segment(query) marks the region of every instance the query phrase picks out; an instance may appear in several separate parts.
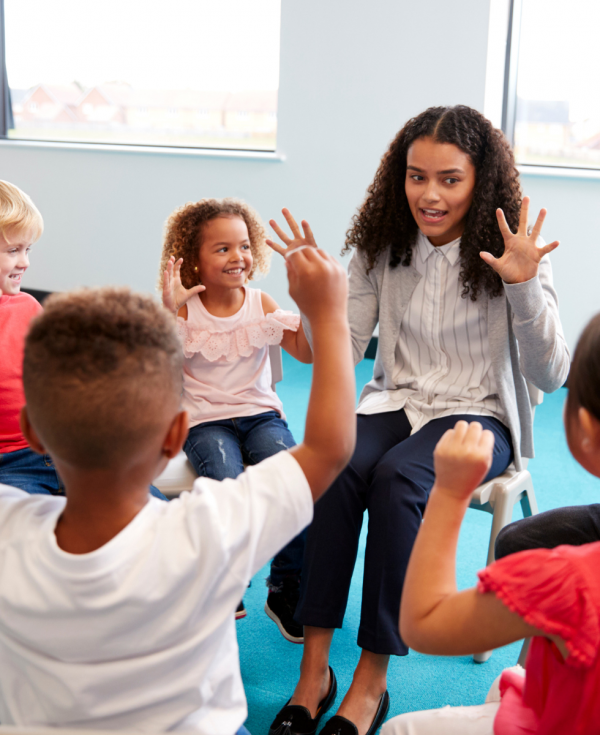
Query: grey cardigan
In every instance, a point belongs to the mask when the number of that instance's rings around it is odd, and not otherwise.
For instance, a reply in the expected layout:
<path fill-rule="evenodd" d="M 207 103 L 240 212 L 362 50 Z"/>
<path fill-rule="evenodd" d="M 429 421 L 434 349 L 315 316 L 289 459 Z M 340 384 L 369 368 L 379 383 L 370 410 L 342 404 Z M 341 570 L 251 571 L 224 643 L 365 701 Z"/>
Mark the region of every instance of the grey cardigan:
<path fill-rule="evenodd" d="M 516 468 L 522 469 L 521 457 L 533 458 L 533 418 L 527 382 L 550 394 L 563 385 L 568 375 L 570 359 L 559 318 L 557 296 L 552 284 L 552 271 L 549 257 L 545 256 L 540 263 L 538 276 L 522 284 L 504 285 L 504 295 L 490 299 L 485 293 L 478 297 L 483 300 L 492 365 L 500 399 L 512 437 Z M 348 313 L 355 364 L 363 358 L 377 322 L 379 326 L 378 347 L 374 365 L 373 379 L 363 388 L 361 398 L 374 391 L 397 389 L 393 379 L 396 347 L 402 319 L 415 287 L 422 277 L 413 266 L 389 267 L 389 252 L 384 252 L 368 274 L 363 256 L 355 250 L 349 268 L 349 294 Z"/>

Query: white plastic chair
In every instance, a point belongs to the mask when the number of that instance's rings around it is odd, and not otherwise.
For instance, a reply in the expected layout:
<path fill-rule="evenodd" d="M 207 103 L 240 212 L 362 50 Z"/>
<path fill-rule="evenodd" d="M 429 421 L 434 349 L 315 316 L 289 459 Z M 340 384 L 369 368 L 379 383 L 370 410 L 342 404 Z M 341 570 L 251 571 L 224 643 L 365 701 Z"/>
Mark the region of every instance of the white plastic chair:
<path fill-rule="evenodd" d="M 525 518 L 538 513 L 538 508 L 533 487 L 532 479 L 527 467 L 528 459 L 522 458 L 523 469 L 518 472 L 512 463 L 503 474 L 494 479 L 487 481 L 477 488 L 472 495 L 469 507 L 490 513 L 493 517 L 487 557 L 487 565 L 491 564 L 495 558 L 494 552 L 496 539 L 501 529 L 511 523 L 514 506 L 519 501 Z M 541 404 L 543 400 L 543 392 L 529 383 L 528 386 L 533 415 L 536 406 Z M 473 655 L 474 660 L 480 664 L 491 658 L 492 650 Z"/>
<path fill-rule="evenodd" d="M 167 498 L 177 497 L 181 492 L 191 490 L 194 482 L 198 477 L 193 467 L 182 450 L 177 456 L 170 460 L 164 471 L 153 483 Z M 272 379 L 272 386 L 274 391 L 277 383 L 283 379 L 283 370 L 281 349 L 280 345 L 273 345 L 268 348 L 271 365 Z"/>

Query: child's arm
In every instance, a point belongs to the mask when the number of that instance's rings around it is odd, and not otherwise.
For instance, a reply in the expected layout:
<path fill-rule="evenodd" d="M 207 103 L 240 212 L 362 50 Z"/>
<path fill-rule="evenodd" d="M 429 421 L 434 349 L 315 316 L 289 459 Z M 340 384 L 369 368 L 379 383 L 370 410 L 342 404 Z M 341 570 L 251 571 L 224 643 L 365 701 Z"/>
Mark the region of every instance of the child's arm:
<path fill-rule="evenodd" d="M 482 430 L 480 423 L 459 421 L 453 429 L 446 432 L 436 447 L 434 458 L 436 478 L 410 559 L 403 590 L 400 617 L 400 632 L 407 645 L 423 653 L 442 655 L 465 655 L 493 649 L 527 637 L 538 635 L 552 638 L 566 658 L 567 650 L 563 641 L 529 625 L 518 615 L 512 612 L 492 593 L 480 593 L 474 588 L 458 592 L 456 586 L 455 563 L 459 530 L 472 493 L 484 479 L 491 465 L 494 440 L 492 432 Z"/>
<path fill-rule="evenodd" d="M 309 320 L 312 328 L 314 365 L 312 383 L 306 422 L 304 441 L 290 451 L 303 470 L 315 501 L 325 492 L 350 460 L 355 444 L 355 383 L 349 329 L 346 313 L 347 307 L 347 276 L 336 260 L 321 250 L 306 248 L 292 253 L 286 258 L 291 296 Z"/>
<path fill-rule="evenodd" d="M 311 348 L 306 337 L 301 322 L 298 330 L 294 331 L 289 329 L 285 330 L 280 344 L 285 351 L 300 362 L 308 364 L 312 363 L 313 359 Z M 265 314 L 272 313 L 280 308 L 273 298 L 262 291 L 261 295 L 263 311 Z"/>
<path fill-rule="evenodd" d="M 180 271 L 183 260 L 182 258 L 176 261 L 172 255 L 163 274 L 162 304 L 165 308 L 172 313 L 187 319 L 187 309 L 186 302 L 194 295 L 205 290 L 205 286 L 201 285 L 197 285 L 190 289 L 186 289 L 182 284 L 181 280 Z"/>

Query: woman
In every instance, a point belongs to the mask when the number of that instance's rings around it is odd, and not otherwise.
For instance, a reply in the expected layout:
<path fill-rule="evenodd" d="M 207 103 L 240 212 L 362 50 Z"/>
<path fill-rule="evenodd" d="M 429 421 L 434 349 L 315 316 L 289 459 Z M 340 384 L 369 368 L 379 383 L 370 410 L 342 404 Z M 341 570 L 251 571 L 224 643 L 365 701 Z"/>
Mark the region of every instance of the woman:
<path fill-rule="evenodd" d="M 346 250 L 355 248 L 350 267 L 349 313 L 355 361 L 361 360 L 378 321 L 379 343 L 372 381 L 364 388 L 357 411 L 357 447 L 351 463 L 319 502 L 308 535 L 297 620 L 303 624 L 305 640 L 300 679 L 291 700 L 276 716 L 270 732 L 312 733 L 335 697 L 336 683 L 327 659 L 334 629 L 342 625 L 364 511 L 369 510 L 369 520 L 358 644 L 362 650 L 352 683 L 335 716 L 324 726 L 323 734 L 371 735 L 381 725 L 389 708 L 386 674 L 390 656 L 409 653 L 398 632 L 399 605 L 406 567 L 434 479 L 433 450 L 441 436 L 459 420 L 476 420 L 494 433 L 495 446 L 490 478 L 502 473 L 513 460 L 519 469 L 522 457 L 533 457 L 532 418 L 526 381 L 550 393 L 566 380 L 570 360 L 559 320 L 548 255 L 559 243 L 538 247 L 537 241 L 545 214 L 543 209 L 530 235 L 527 230 L 528 198 L 522 199 L 513 155 L 503 134 L 474 109 L 433 107 L 408 122 L 392 142 L 347 236 Z"/>

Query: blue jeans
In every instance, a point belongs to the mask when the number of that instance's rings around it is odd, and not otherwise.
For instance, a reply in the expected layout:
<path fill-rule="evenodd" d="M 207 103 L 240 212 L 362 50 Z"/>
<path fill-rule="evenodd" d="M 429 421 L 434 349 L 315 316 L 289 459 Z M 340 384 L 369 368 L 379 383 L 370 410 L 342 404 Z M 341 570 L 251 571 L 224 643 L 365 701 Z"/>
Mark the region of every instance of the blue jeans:
<path fill-rule="evenodd" d="M 198 475 L 221 481 L 227 478 L 237 478 L 244 470 L 244 462 L 254 465 L 281 451 L 295 446 L 295 442 L 286 422 L 274 410 L 257 415 L 202 423 L 191 428 L 184 446 L 184 451 Z M 293 577 L 299 580 L 303 561 L 306 532 L 306 528 L 275 556 L 271 565 L 271 573 L 268 582 L 270 589 L 279 590 L 282 586 L 285 577 Z"/>
<path fill-rule="evenodd" d="M 51 456 L 47 454 L 39 455 L 29 448 L 25 448 L 14 452 L 0 454 L 0 483 L 18 488 L 30 494 L 48 494 L 61 496 L 65 495 L 64 485 L 55 468 Z M 167 500 L 165 496 L 151 484 L 150 491 L 152 495 L 163 500 Z"/>

